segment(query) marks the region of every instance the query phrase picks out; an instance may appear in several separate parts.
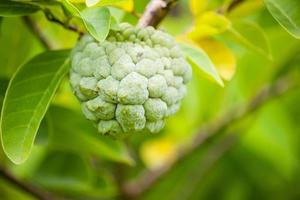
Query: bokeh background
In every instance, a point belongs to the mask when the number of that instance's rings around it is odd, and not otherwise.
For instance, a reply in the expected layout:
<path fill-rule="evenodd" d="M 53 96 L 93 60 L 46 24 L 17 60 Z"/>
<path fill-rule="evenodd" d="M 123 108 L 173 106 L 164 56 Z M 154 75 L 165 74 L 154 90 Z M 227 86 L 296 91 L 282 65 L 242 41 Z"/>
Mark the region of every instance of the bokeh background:
<path fill-rule="evenodd" d="M 188 85 L 188 92 L 178 113 L 167 120 L 166 126 L 161 133 L 153 135 L 136 135 L 127 139 L 125 145 L 120 141 L 114 141 L 101 135 L 86 121 L 81 113 L 79 104 L 71 92 L 67 76 L 63 82 L 39 130 L 33 151 L 29 159 L 22 165 L 13 165 L 0 150 L 1 164 L 11 171 L 18 178 L 36 186 L 71 199 L 118 199 L 120 194 L 119 181 L 134 181 L 142 174 L 157 170 L 166 164 L 175 163 L 171 170 L 143 194 L 139 199 L 175 199 L 248 200 L 252 199 L 271 200 L 300 200 L 300 170 L 299 166 L 300 152 L 300 89 L 294 86 L 280 95 L 271 95 L 257 107 L 244 113 L 245 109 L 262 90 L 284 77 L 284 84 L 300 82 L 298 74 L 300 66 L 300 41 L 294 38 L 277 23 L 260 0 L 249 0 L 234 9 L 226 15 L 230 23 L 247 41 L 242 40 L 227 29 L 222 30 L 223 25 L 213 19 L 203 20 L 197 24 L 197 16 L 192 12 L 191 1 L 180 0 L 161 24 L 160 28 L 179 38 L 187 36 L 193 39 L 200 47 L 204 49 L 217 67 L 224 80 L 224 88 L 205 77 L 195 66 L 192 80 Z M 0 87 L 1 103 L 9 79 L 21 64 L 44 50 L 44 48 L 21 17 L 1 18 L 0 51 Z M 76 34 L 46 20 L 41 12 L 30 16 L 36 20 L 52 43 L 54 49 L 72 48 L 78 39 Z M 176 163 L 180 154 L 191 147 L 195 135 L 205 131 L 205 127 L 216 128 L 226 120 L 237 117 L 229 122 L 195 150 Z M 0 200 L 35 199 L 0 177 Z M 137 23 L 137 17 L 112 7 L 112 11 L 119 20 L 133 23 Z M 210 0 L 201 12 L 218 11 L 229 1 Z M 135 13 L 143 13 L 147 0 L 135 0 Z M 244 114 L 240 118 L 238 113 Z"/>

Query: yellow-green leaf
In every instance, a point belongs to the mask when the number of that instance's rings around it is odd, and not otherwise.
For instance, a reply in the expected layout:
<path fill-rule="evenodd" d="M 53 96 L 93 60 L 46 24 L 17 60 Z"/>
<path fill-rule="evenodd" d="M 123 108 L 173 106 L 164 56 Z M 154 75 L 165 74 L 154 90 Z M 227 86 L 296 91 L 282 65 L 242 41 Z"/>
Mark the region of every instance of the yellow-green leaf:
<path fill-rule="evenodd" d="M 212 39 L 205 39 L 198 42 L 199 44 L 208 55 L 216 67 L 221 77 L 226 80 L 230 80 L 233 76 L 235 74 L 236 66 L 236 59 L 233 53 L 230 49 L 220 42 L 216 40 Z"/>
<path fill-rule="evenodd" d="M 234 18 L 243 17 L 248 15 L 262 8 L 263 6 L 263 0 L 248 0 L 243 3 L 239 4 L 236 8 L 230 11 L 229 16 L 230 18 Z"/>
<path fill-rule="evenodd" d="M 111 27 L 111 24 L 113 21 L 112 17 L 108 8 L 106 7 L 97 7 L 87 8 L 81 11 L 68 0 L 63 0 L 63 4 L 68 11 L 74 16 L 80 18 L 83 22 L 85 26 L 88 31 L 96 40 L 101 41 L 105 40 L 108 34 Z"/>
<path fill-rule="evenodd" d="M 224 86 L 224 84 L 217 71 L 214 65 L 207 54 L 200 48 L 194 45 L 186 43 L 180 43 L 180 46 L 183 51 L 185 54 L 187 59 L 190 63 L 190 64 L 199 68 L 205 75 L 219 84 L 219 85 Z"/>
<path fill-rule="evenodd" d="M 98 6 L 96 7 L 107 6 L 111 6 L 119 8 L 128 12 L 130 12 L 133 10 L 134 6 L 134 0 L 68 0 L 72 3 L 77 4 L 84 3 L 88 6 L 86 7 Z"/>
<path fill-rule="evenodd" d="M 119 8 L 128 12 L 130 12 L 132 11 L 134 7 L 134 3 L 133 0 L 87 0 L 86 1 L 87 6 L 111 6 Z M 90 2 L 90 5 L 88 5 L 88 1 Z M 91 4 L 92 3 L 94 4 Z"/>
<path fill-rule="evenodd" d="M 80 13 L 86 27 L 91 35 L 96 39 L 101 42 L 105 40 L 109 32 L 111 24 L 111 17 L 109 9 L 105 7 L 100 7 L 102 8 L 88 8 L 84 10 Z"/>
<path fill-rule="evenodd" d="M 208 0 L 189 0 L 190 9 L 193 15 L 196 16 L 197 16 L 202 13 L 205 9 L 208 3 Z"/>
<path fill-rule="evenodd" d="M 231 26 L 231 22 L 223 15 L 219 14 L 215 12 L 210 11 L 204 13 L 200 16 L 195 19 L 195 23 L 191 30 L 188 34 L 188 37 L 193 40 L 197 40 L 206 37 L 222 33 L 229 29 Z"/>
<path fill-rule="evenodd" d="M 232 39 L 248 48 L 257 52 L 265 56 L 269 59 L 272 59 L 272 56 L 270 48 L 269 41 L 263 29 L 259 26 L 258 25 L 251 22 L 245 21 L 238 21 L 234 22 L 232 27 L 230 30 L 231 36 L 232 34 Z"/>
<path fill-rule="evenodd" d="M 265 3 L 269 11 L 272 15 L 279 23 L 282 26 L 292 35 L 297 38 L 300 39 L 300 1 L 298 0 L 264 0 Z"/>

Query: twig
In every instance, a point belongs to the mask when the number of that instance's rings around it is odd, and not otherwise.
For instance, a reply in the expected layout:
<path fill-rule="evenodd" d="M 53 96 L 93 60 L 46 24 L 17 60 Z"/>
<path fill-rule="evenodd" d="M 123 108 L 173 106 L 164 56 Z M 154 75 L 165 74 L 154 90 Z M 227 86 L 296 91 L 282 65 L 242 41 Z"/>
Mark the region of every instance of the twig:
<path fill-rule="evenodd" d="M 32 32 L 39 40 L 46 49 L 53 49 L 53 47 L 51 43 L 44 34 L 40 27 L 28 16 L 24 16 L 26 17 L 23 17 L 23 19 L 25 23 L 29 28 Z"/>
<path fill-rule="evenodd" d="M 140 27 L 144 27 L 151 26 L 156 27 L 167 14 L 168 12 L 171 8 L 177 1 L 178 0 L 151 0 L 147 6 L 145 11 L 138 23 L 139 28 Z"/>
<path fill-rule="evenodd" d="M 209 141 L 209 139 L 221 132 L 225 131 L 228 127 L 238 121 L 242 120 L 250 114 L 257 110 L 262 106 L 268 101 L 287 92 L 298 85 L 298 83 L 293 81 L 294 80 L 288 77 L 284 77 L 276 81 L 272 85 L 267 85 L 260 91 L 257 94 L 246 106 L 240 107 L 231 111 L 214 122 L 200 129 L 197 133 L 190 147 L 187 149 L 178 150 L 182 153 L 178 157 L 177 163 L 183 160 L 187 154 L 192 152 L 201 146 L 205 142 Z M 130 182 L 123 187 L 123 191 L 124 195 L 134 198 L 140 195 L 146 191 L 162 177 L 165 173 L 171 169 L 175 165 L 166 165 L 154 171 L 148 171 L 141 175 L 136 181 Z"/>
<path fill-rule="evenodd" d="M 54 16 L 49 10 L 45 9 L 44 12 L 45 15 L 48 20 L 64 27 L 65 28 L 69 30 L 77 33 L 81 36 L 85 33 L 81 31 L 78 27 L 74 26 L 62 21 Z"/>
<path fill-rule="evenodd" d="M 221 14 L 229 13 L 242 3 L 246 0 L 232 0 L 230 4 L 229 5 L 225 7 L 221 7 L 217 9 L 217 12 Z"/>
<path fill-rule="evenodd" d="M 15 177 L 7 171 L 2 167 L 0 165 L 0 177 L 1 177 L 12 184 L 16 186 L 20 189 L 31 195 L 37 199 L 42 200 L 57 200 L 57 198 L 42 190 L 33 186 L 28 183 L 25 183 Z"/>
<path fill-rule="evenodd" d="M 244 0 L 232 0 L 232 1 L 227 8 L 227 12 L 229 12 L 233 10 L 235 8 L 240 4 L 244 2 Z"/>

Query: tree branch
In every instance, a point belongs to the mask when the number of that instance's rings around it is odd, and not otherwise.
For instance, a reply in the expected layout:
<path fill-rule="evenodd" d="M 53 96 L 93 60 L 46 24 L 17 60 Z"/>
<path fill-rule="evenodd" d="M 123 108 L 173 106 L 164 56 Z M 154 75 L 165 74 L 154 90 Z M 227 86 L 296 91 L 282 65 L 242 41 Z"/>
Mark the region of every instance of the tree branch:
<path fill-rule="evenodd" d="M 224 132 L 230 126 L 238 121 L 242 120 L 250 114 L 262 107 L 265 103 L 274 98 L 280 96 L 285 93 L 300 85 L 295 79 L 287 76 L 278 80 L 271 84 L 264 86 L 254 97 L 247 105 L 237 108 L 229 112 L 215 121 L 200 129 L 197 133 L 192 143 L 188 149 L 182 149 L 177 152 L 180 152 L 179 157 L 176 163 L 178 163 L 183 160 L 186 155 L 189 154 L 197 149 L 214 136 L 221 132 Z M 167 172 L 172 168 L 175 163 L 172 165 L 166 165 L 156 170 L 152 171 L 147 171 L 144 173 L 136 180 L 128 183 L 123 186 L 123 193 L 131 198 L 135 198 L 139 196 L 150 188 L 154 184 Z"/>
<path fill-rule="evenodd" d="M 33 186 L 28 183 L 25 183 L 15 177 L 1 166 L 0 167 L 0 177 L 9 182 L 20 189 L 29 194 L 37 199 L 42 200 L 58 200 L 58 198 L 56 198 L 48 193 L 40 189 Z"/>
<path fill-rule="evenodd" d="M 162 20 L 167 14 L 171 8 L 177 1 L 178 0 L 151 0 L 147 6 L 145 11 L 138 23 L 139 28 L 140 27 L 144 27 L 151 26 L 156 27 Z"/>
<path fill-rule="evenodd" d="M 240 4 L 244 2 L 246 0 L 232 0 L 232 1 L 227 8 L 227 12 L 230 12 Z"/>
<path fill-rule="evenodd" d="M 62 21 L 54 16 L 51 12 L 51 11 L 46 9 L 45 11 L 44 9 L 44 13 L 46 17 L 48 20 L 49 21 L 53 22 L 64 27 L 65 28 L 69 30 L 77 33 L 81 36 L 85 33 L 81 31 L 78 27 L 74 26 Z"/>

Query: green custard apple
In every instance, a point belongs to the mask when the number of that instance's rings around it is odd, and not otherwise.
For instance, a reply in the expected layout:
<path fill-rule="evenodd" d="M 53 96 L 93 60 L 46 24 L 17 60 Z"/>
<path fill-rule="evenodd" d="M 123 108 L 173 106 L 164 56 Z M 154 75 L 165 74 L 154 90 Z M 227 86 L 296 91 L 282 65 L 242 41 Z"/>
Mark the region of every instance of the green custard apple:
<path fill-rule="evenodd" d="M 138 132 L 147 131 L 154 133 L 159 132 L 164 126 L 164 119 L 167 117 L 176 113 L 180 107 L 180 103 L 186 92 L 186 83 L 191 79 L 192 73 L 191 68 L 185 59 L 174 39 L 168 34 L 159 30 L 155 30 L 153 27 L 139 28 L 124 23 L 120 25 L 120 29 L 116 30 L 111 30 L 106 40 L 102 42 L 98 42 L 89 35 L 83 36 L 73 50 L 71 57 L 72 61 L 70 75 L 70 80 L 73 91 L 81 103 L 83 112 L 86 118 L 94 122 L 97 126 L 100 133 L 112 135 L 127 134 Z"/>

